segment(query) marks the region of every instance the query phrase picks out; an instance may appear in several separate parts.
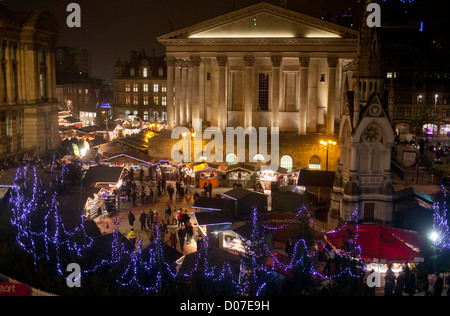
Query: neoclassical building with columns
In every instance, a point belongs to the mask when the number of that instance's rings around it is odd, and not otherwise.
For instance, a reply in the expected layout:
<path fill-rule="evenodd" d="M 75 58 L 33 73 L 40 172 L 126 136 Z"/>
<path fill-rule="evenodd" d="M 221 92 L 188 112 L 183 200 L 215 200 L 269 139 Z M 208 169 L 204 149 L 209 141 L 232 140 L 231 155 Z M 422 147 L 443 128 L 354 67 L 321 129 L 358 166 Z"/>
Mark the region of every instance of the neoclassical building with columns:
<path fill-rule="evenodd" d="M 0 159 L 11 157 L 24 152 L 43 154 L 48 150 L 57 148 L 60 144 L 58 118 L 58 103 L 56 97 L 55 54 L 54 47 L 60 32 L 56 17 L 52 13 L 45 11 L 17 12 L 12 11 L 0 5 Z"/>
<path fill-rule="evenodd" d="M 279 127 L 280 132 L 292 132 L 302 135 L 314 133 L 324 133 L 334 135 L 341 116 L 343 84 L 345 75 L 351 77 L 351 66 L 356 54 L 358 32 L 344 27 L 266 3 L 259 3 L 159 37 L 159 42 L 166 46 L 167 78 L 167 112 L 169 129 L 179 126 L 191 126 L 194 119 L 202 119 L 204 128 L 211 126 L 224 130 L 226 126 L 259 127 Z"/>

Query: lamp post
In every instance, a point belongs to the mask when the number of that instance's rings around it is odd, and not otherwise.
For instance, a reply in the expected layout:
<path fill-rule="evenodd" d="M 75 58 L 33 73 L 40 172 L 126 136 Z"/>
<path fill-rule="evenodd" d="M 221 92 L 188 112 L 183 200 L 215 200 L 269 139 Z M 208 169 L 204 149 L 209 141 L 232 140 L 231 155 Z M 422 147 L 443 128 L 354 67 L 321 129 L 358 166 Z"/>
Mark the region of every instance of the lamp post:
<path fill-rule="evenodd" d="M 326 148 L 326 171 L 328 171 L 328 152 L 330 147 L 334 147 L 333 148 L 336 146 L 336 142 L 331 140 L 324 141 L 322 140 L 321 139 L 320 144 Z"/>

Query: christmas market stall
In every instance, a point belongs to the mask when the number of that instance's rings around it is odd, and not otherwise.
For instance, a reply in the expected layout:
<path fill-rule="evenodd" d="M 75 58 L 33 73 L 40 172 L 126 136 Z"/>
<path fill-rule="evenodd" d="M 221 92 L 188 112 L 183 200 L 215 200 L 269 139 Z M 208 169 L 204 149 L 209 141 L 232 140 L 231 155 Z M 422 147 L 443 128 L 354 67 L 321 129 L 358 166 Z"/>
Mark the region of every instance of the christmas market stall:
<path fill-rule="evenodd" d="M 167 181 L 177 181 L 179 178 L 180 169 L 178 164 L 168 160 L 160 160 L 160 161 L 154 164 L 153 163 L 153 168 L 151 178 L 155 180 L 160 180 L 164 179 Z"/>
<path fill-rule="evenodd" d="M 106 165 L 110 167 L 122 167 L 128 169 L 129 171 L 132 167 L 135 172 L 135 175 L 140 177 L 142 172 L 142 176 L 145 177 L 149 176 L 149 171 L 153 166 L 152 162 L 153 158 L 137 150 L 132 149 L 126 152 L 116 155 L 102 161 L 102 164 Z"/>
<path fill-rule="evenodd" d="M 373 224 L 362 224 L 360 225 L 347 225 L 324 234 L 325 239 L 328 243 L 337 253 L 344 254 L 348 254 L 366 262 L 367 264 L 367 271 L 373 270 L 382 274 L 386 272 L 388 265 L 392 265 L 392 271 L 396 273 L 400 272 L 402 265 L 407 264 L 414 265 L 424 261 L 424 257 L 421 252 L 425 245 L 425 241 L 420 236 L 417 232 L 413 231 Z M 384 276 L 380 279 L 384 282 Z"/>
<path fill-rule="evenodd" d="M 226 182 L 227 180 L 226 186 L 236 188 L 234 187 L 253 188 L 256 182 L 256 176 L 257 168 L 256 164 L 239 163 L 234 165 L 229 166 L 225 172 L 226 174 Z"/>
<path fill-rule="evenodd" d="M 279 167 L 275 170 L 272 168 L 267 168 L 267 166 L 260 166 L 260 167 L 256 175 L 256 182 L 261 191 L 271 190 L 274 191 L 278 189 L 280 186 L 285 185 L 284 178 L 287 173 L 287 169 Z"/>
<path fill-rule="evenodd" d="M 225 226 L 229 226 L 234 220 L 232 216 L 234 211 L 235 205 L 234 201 L 228 199 L 214 198 L 202 197 L 198 197 L 191 208 L 197 210 L 193 214 L 195 219 L 195 223 L 197 226 L 203 237 L 205 237 L 216 229 L 221 228 Z"/>
<path fill-rule="evenodd" d="M 87 170 L 83 179 L 83 185 L 92 187 L 101 188 L 110 191 L 121 186 L 122 184 L 122 180 L 125 174 L 123 167 L 111 167 L 102 165 L 98 165 L 100 166 L 91 167 Z"/>
<path fill-rule="evenodd" d="M 307 204 L 307 192 L 299 190 L 296 187 L 288 186 L 286 187 L 282 187 L 279 191 L 272 193 L 271 198 L 271 211 L 280 211 L 297 212 L 303 206 Z"/>
<path fill-rule="evenodd" d="M 212 188 L 219 188 L 222 184 L 222 172 L 219 164 L 212 164 L 204 162 L 198 162 L 192 163 L 187 164 L 192 170 L 192 172 L 195 176 L 195 186 L 201 188 L 211 183 Z"/>
<path fill-rule="evenodd" d="M 236 188 L 225 192 L 221 194 L 225 199 L 229 199 L 235 202 L 235 206 L 233 215 L 237 218 L 245 218 L 250 216 L 255 208 L 262 211 L 267 210 L 268 204 L 268 196 L 248 189 L 240 188 Z"/>

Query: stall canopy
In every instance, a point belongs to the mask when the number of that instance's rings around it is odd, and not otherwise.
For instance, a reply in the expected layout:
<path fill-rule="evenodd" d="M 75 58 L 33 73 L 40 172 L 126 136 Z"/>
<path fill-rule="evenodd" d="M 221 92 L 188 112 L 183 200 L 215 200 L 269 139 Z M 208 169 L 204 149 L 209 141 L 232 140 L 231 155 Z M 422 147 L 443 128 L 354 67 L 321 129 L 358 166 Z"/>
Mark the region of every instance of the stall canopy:
<path fill-rule="evenodd" d="M 413 231 L 379 225 L 358 225 L 355 230 L 347 229 L 341 229 L 329 232 L 325 234 L 326 241 L 338 252 L 348 252 L 351 236 L 356 233 L 354 241 L 360 248 L 360 259 L 373 263 L 381 263 L 385 264 L 394 263 L 406 263 L 423 262 L 424 260 L 420 250 L 423 246 L 423 242 L 417 232 Z"/>
<path fill-rule="evenodd" d="M 133 149 L 132 149 L 128 151 L 114 156 L 105 161 L 104 162 L 112 164 L 122 164 L 149 165 L 153 160 L 153 158 L 137 150 Z"/>
<path fill-rule="evenodd" d="M 237 218 L 239 217 L 251 215 L 255 206 L 259 212 L 264 212 L 267 208 L 267 195 L 262 194 L 254 191 L 243 188 L 236 188 L 226 192 L 222 194 L 225 198 L 230 199 L 236 201 L 236 207 L 234 216 Z"/>

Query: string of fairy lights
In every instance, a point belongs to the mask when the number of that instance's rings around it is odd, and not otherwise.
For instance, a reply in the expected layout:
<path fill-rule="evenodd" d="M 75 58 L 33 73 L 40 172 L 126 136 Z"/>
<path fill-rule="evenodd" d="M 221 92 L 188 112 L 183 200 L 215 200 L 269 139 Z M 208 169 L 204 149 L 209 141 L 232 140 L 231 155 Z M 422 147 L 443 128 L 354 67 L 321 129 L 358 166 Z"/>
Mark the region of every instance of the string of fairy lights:
<path fill-rule="evenodd" d="M 288 263 L 284 263 L 265 243 L 266 234 L 284 229 L 299 220 L 300 215 L 306 216 L 307 222 L 315 231 L 320 231 L 318 226 L 311 217 L 306 207 L 301 207 L 291 221 L 278 226 L 271 226 L 262 223 L 257 209 L 253 209 L 251 239 L 244 241 L 244 245 L 239 276 L 236 278 L 230 263 L 226 262 L 220 267 L 209 263 L 209 238 L 205 238 L 205 245 L 197 254 L 192 268 L 189 272 L 179 273 L 177 269 L 166 260 L 159 229 L 156 229 L 156 236 L 154 244 L 143 249 L 141 242 L 131 251 L 125 251 L 125 245 L 119 239 L 118 223 L 116 220 L 108 258 L 98 258 L 99 263 L 81 272 L 85 276 L 97 272 L 102 268 L 112 266 L 121 268 L 116 283 L 123 287 L 135 286 L 145 293 L 158 294 L 166 278 L 173 280 L 181 279 L 188 280 L 201 271 L 205 279 L 214 282 L 229 280 L 234 292 L 239 295 L 263 295 L 271 275 L 276 272 L 287 274 L 298 267 L 303 273 L 326 280 L 332 280 L 345 275 L 356 278 L 364 278 L 365 270 L 354 273 L 349 266 L 338 273 L 331 276 L 322 275 L 314 264 L 307 264 L 317 257 L 317 250 L 308 246 L 306 239 L 300 239 L 295 242 L 292 255 Z M 10 202 L 12 211 L 10 222 L 17 230 L 16 241 L 20 247 L 33 257 L 35 268 L 41 260 L 55 263 L 57 273 L 62 276 L 64 273 L 63 258 L 68 255 L 72 258 L 81 258 L 91 249 L 95 240 L 86 233 L 84 216 L 82 216 L 80 225 L 70 232 L 65 227 L 61 217 L 56 193 L 45 190 L 35 168 L 31 170 L 33 174 L 31 184 L 26 179 L 30 170 L 26 167 L 17 170 L 15 185 L 12 190 Z M 439 231 L 440 238 L 433 244 L 441 251 L 450 249 L 450 236 L 447 218 L 447 207 L 446 201 L 435 205 L 434 217 L 435 229 Z M 337 255 L 358 258 L 361 253 L 357 233 L 348 240 L 348 251 Z M 348 230 L 351 224 L 357 232 L 358 210 L 354 210 L 348 222 L 333 232 Z M 63 184 L 63 178 L 54 174 L 52 168 L 52 176 L 56 184 Z M 44 213 L 41 226 L 35 222 Z M 273 259 L 271 265 L 266 264 L 267 258 Z"/>

